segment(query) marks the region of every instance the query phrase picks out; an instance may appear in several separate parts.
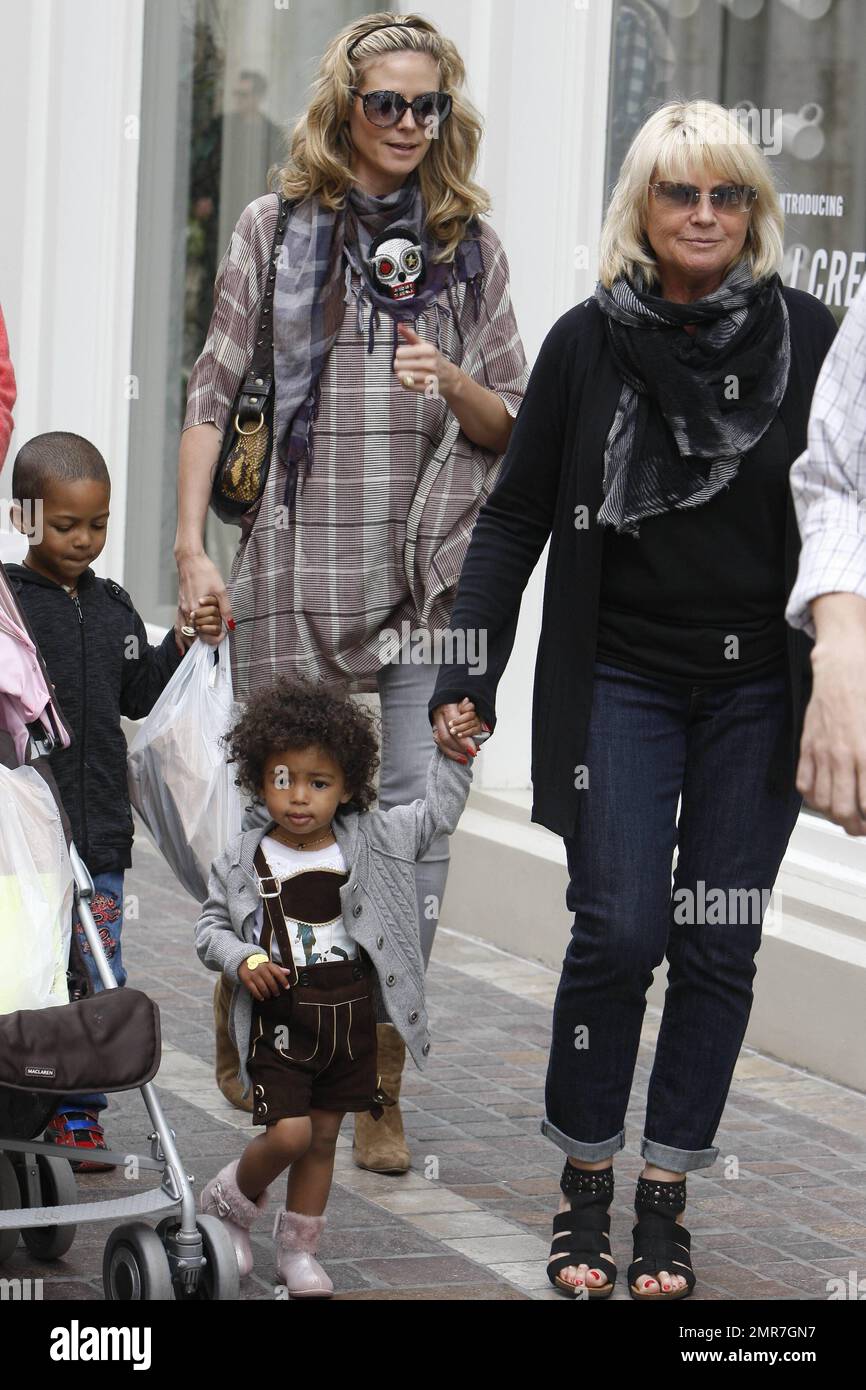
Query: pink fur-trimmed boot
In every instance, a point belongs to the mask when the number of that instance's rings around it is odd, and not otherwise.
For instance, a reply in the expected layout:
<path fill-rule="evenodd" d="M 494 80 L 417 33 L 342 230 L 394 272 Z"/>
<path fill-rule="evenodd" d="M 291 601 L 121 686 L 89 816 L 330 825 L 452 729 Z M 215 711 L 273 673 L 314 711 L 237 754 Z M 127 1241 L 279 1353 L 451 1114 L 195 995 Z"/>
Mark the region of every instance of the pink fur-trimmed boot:
<path fill-rule="evenodd" d="M 250 1242 L 249 1231 L 256 1217 L 266 1206 L 269 1188 L 265 1190 L 255 1201 L 248 1199 L 238 1188 L 236 1178 L 239 1160 L 235 1160 L 225 1167 L 205 1185 L 200 1196 L 200 1209 L 203 1214 L 215 1215 L 223 1222 L 231 1237 L 234 1247 L 241 1277 L 248 1275 L 253 1267 L 253 1257 Z"/>
<path fill-rule="evenodd" d="M 318 1242 L 325 1225 L 325 1216 L 314 1217 L 282 1209 L 276 1216 L 274 1230 L 278 1273 L 291 1298 L 330 1298 L 333 1293 L 333 1284 L 315 1257 Z"/>

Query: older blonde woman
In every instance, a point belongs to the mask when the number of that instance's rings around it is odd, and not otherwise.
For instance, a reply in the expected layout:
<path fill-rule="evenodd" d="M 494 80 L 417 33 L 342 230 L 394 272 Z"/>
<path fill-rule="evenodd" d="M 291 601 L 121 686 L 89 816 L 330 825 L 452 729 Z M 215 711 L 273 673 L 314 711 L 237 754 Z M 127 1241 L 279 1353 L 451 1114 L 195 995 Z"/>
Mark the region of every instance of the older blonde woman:
<path fill-rule="evenodd" d="M 203 531 L 212 479 L 233 401 L 253 355 L 278 212 L 277 195 L 262 196 L 243 212 L 218 274 L 210 333 L 191 377 L 180 455 L 177 557 L 180 586 L 178 630 L 202 596 L 214 592 L 230 630 L 236 687 L 241 696 L 294 672 L 355 692 L 379 692 L 383 711 L 379 804 L 385 808 L 423 797 L 430 747 L 426 707 L 437 671 L 436 663 L 418 664 L 420 629 L 436 657 L 436 632 L 448 628 L 453 594 L 478 510 L 492 488 L 529 375 L 510 300 L 507 259 L 485 213 L 490 199 L 472 179 L 481 135 L 480 121 L 463 94 L 464 66 L 454 45 L 425 18 L 380 12 L 355 21 L 336 35 L 323 57 L 308 108 L 295 127 L 280 189 L 292 204 L 274 283 L 275 430 L 268 482 L 260 507 L 245 518 L 228 592 L 203 548 Z M 404 1171 L 410 1162 L 396 1105 L 377 1123 L 362 1115 L 356 1122 L 356 1161 L 378 1171 Z M 448 837 L 438 834 L 417 869 L 419 929 L 425 962 L 429 958 L 448 871 Z M 396 1028 L 380 1027 L 380 1069 L 386 1091 L 398 1095 L 405 1051 Z"/>
<path fill-rule="evenodd" d="M 713 1164 L 719 1152 L 713 1145 L 748 1020 L 763 913 L 800 806 L 793 775 L 809 676 L 808 641 L 785 628 L 784 606 L 796 574 L 799 538 L 788 486 L 788 469 L 804 447 L 812 389 L 834 332 L 832 316 L 814 297 L 781 286 L 782 217 L 768 164 L 725 110 L 708 102 L 669 102 L 647 119 L 626 156 L 604 225 L 598 291 L 558 320 L 542 347 L 496 488 L 478 518 L 452 613 L 454 628 L 488 630 L 488 672 L 482 676 L 458 668 L 442 671 L 429 706 L 440 748 L 457 757 L 472 743 L 448 733 L 456 702 L 467 693 L 492 727 L 496 687 L 511 650 L 521 592 L 549 535 L 551 539 L 533 709 L 534 818 L 565 838 L 570 878 L 565 902 L 575 915 L 556 1001 L 542 1131 L 567 1154 L 548 1275 L 559 1289 L 598 1298 L 611 1294 L 616 1273 L 609 1245 L 609 1208 L 652 972 L 667 956 L 668 984 L 648 1090 L 629 1288 L 635 1298 L 659 1300 L 686 1297 L 695 1285 L 684 1218 L 687 1173 Z"/>

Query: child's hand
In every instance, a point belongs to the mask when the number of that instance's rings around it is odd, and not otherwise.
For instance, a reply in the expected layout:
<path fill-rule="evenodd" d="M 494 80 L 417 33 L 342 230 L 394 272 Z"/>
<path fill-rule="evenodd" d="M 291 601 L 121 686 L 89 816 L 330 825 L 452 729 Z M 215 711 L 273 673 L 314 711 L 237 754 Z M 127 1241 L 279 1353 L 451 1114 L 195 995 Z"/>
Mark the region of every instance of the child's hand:
<path fill-rule="evenodd" d="M 218 637 L 222 635 L 223 625 L 218 602 L 214 595 L 208 594 L 197 607 L 191 611 L 190 617 L 197 634 Z"/>
<path fill-rule="evenodd" d="M 448 722 L 449 732 L 456 738 L 479 735 L 483 732 L 488 734 L 487 726 L 483 724 L 476 712 L 474 703 L 466 696 L 458 706 L 460 712 L 458 716 Z"/>
<path fill-rule="evenodd" d="M 238 969 L 238 976 L 241 982 L 255 999 L 260 1002 L 269 997 L 278 997 L 288 986 L 290 972 L 282 966 L 270 961 L 261 963 L 252 971 L 245 960 Z"/>

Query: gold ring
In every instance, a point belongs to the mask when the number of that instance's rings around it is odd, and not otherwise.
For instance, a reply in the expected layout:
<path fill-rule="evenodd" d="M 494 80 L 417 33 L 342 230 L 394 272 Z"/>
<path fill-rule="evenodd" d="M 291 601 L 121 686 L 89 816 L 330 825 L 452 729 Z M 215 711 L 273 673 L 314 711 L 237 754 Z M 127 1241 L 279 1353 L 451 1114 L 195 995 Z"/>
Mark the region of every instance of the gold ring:
<path fill-rule="evenodd" d="M 415 383 L 414 375 L 410 373 L 404 373 L 401 377 L 402 384 L 408 388 L 414 387 Z"/>

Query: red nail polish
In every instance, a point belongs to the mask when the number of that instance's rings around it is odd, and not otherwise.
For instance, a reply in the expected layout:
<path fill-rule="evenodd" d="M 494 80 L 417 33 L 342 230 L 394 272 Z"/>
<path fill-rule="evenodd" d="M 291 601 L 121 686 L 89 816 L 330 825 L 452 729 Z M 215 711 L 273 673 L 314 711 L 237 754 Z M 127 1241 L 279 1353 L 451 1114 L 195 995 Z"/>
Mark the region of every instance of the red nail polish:
<path fill-rule="evenodd" d="M 465 765 L 468 763 L 468 759 L 466 757 L 462 757 L 458 760 L 463 764 Z"/>
<path fill-rule="evenodd" d="M 230 630 L 233 631 L 235 630 L 236 626 L 235 620 L 232 618 L 227 619 L 227 625 Z"/>

